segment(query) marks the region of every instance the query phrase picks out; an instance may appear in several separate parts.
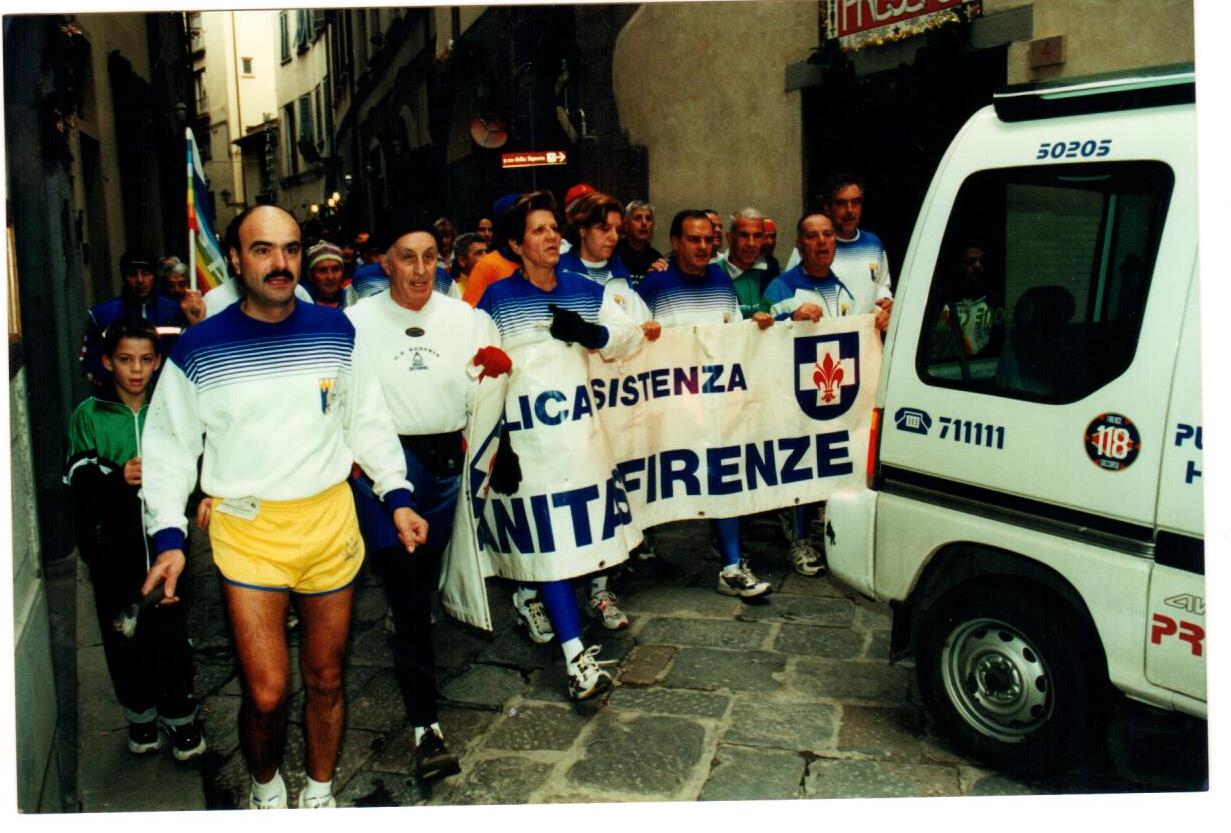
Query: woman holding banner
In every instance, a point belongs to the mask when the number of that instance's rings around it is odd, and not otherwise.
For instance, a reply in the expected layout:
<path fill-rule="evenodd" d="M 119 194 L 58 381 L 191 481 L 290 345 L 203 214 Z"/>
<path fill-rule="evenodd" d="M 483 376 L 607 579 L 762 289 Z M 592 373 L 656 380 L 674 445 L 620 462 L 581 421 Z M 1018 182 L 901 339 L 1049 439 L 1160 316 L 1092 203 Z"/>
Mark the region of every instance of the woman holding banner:
<path fill-rule="evenodd" d="M 607 443 L 593 415 L 575 407 L 567 419 L 559 417 L 563 410 L 532 426 L 529 419 L 508 427 L 505 436 L 521 461 L 522 481 L 505 496 L 491 495 L 489 510 L 495 528 L 506 529 L 500 518 L 525 517 L 528 503 L 542 527 L 535 538 L 500 534 L 496 552 L 488 552 L 499 575 L 536 586 L 550 626 L 547 636 L 557 638 L 565 657 L 569 695 L 578 702 L 601 693 L 611 686 L 611 676 L 595 660 L 600 647 L 582 645 L 580 618 L 570 579 L 607 569 L 627 559 L 629 549 L 639 541 Z M 515 413 L 515 402 L 588 387 L 588 352 L 596 351 L 608 361 L 633 354 L 644 341 L 643 331 L 614 300 L 604 297 L 602 286 L 583 276 L 557 269 L 560 258 L 560 218 L 554 196 L 544 190 L 523 195 L 502 220 L 501 236 L 523 265 L 506 280 L 490 285 L 476 308 L 492 319 L 516 368 L 510 382 L 507 414 Z M 514 609 L 530 607 L 534 591 L 523 586 L 514 597 Z M 588 450 L 582 458 L 565 450 L 579 448 Z M 592 499 L 605 491 L 608 499 Z"/>
<path fill-rule="evenodd" d="M 567 228 L 565 236 L 573 247 L 561 256 L 556 270 L 570 272 L 592 280 L 603 288 L 604 298 L 613 301 L 626 311 L 641 327 L 648 340 L 655 340 L 661 332 L 661 326 L 653 320 L 648 308 L 631 286 L 629 273 L 615 252 L 624 218 L 624 208 L 617 199 L 607 194 L 594 191 L 574 201 L 566 214 Z M 618 630 L 628 626 L 628 619 L 618 606 L 618 598 L 608 588 L 608 571 L 591 577 L 588 609 L 608 630 Z M 650 530 L 642 530 L 647 539 L 638 550 L 643 558 L 654 557 L 649 542 Z"/>

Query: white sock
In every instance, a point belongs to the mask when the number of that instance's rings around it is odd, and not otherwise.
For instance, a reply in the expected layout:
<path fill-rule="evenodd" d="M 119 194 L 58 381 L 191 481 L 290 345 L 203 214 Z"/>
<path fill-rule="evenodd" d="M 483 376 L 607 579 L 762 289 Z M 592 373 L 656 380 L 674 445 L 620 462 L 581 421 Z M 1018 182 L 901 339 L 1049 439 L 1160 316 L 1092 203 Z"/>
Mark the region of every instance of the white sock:
<path fill-rule="evenodd" d="M 518 586 L 514 594 L 514 597 L 517 604 L 524 607 L 529 602 L 537 598 L 537 588 Z"/>
<path fill-rule="evenodd" d="M 327 798 L 332 795 L 332 779 L 328 781 L 320 782 L 313 780 L 309 775 L 306 780 L 307 782 L 303 795 L 305 799 L 320 798 Z"/>
<path fill-rule="evenodd" d="M 561 643 L 561 647 L 566 661 L 571 661 L 583 651 L 584 647 L 580 638 L 574 638 Z"/>
<path fill-rule="evenodd" d="M 438 722 L 434 722 L 429 727 L 419 726 L 413 727 L 414 733 L 414 741 L 416 746 L 418 745 L 429 728 L 435 731 L 436 734 L 443 739 L 443 732 Z"/>
<path fill-rule="evenodd" d="M 739 571 L 740 567 L 740 563 L 738 560 L 736 563 L 724 566 L 722 569 L 722 573 L 726 575 L 733 575 Z"/>
<path fill-rule="evenodd" d="M 600 575 L 592 578 L 590 582 L 590 595 L 592 597 L 607 589 L 608 576 L 604 575 Z"/>
<path fill-rule="evenodd" d="M 267 801 L 281 795 L 285 794 L 285 784 L 280 773 L 280 770 L 276 770 L 274 776 L 269 782 L 263 783 L 259 782 L 252 776 L 252 793 L 254 797 L 261 801 Z"/>

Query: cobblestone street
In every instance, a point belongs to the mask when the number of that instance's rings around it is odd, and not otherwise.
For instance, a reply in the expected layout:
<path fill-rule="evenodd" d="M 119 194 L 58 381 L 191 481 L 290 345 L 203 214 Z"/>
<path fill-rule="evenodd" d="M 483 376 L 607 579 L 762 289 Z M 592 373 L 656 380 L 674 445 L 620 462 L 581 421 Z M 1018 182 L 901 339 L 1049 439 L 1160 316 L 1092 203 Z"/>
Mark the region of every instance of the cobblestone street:
<path fill-rule="evenodd" d="M 671 525 L 658 533 L 659 564 L 612 580 L 632 623 L 626 631 L 607 634 L 591 621 L 585 641 L 602 643 L 601 659 L 615 660 L 617 684 L 603 702 L 576 707 L 567 701 L 558 647 L 535 645 L 513 627 L 508 583 L 488 581 L 496 630 L 491 636 L 459 625 L 437 610 L 442 722 L 449 745 L 461 755 L 462 774 L 428 785 L 413 775 L 412 736 L 394 678 L 382 588 L 365 570 L 357 596 L 347 672 L 347 729 L 335 786 L 340 807 L 915 796 L 976 796 L 1201 789 L 1203 772 L 1177 773 L 1155 760 L 1167 737 L 1189 737 L 1166 720 L 1143 727 L 1139 718 L 1114 723 L 1107 753 L 1049 781 L 1023 781 L 979 767 L 931 734 L 911 692 L 911 668 L 887 663 L 890 617 L 887 607 L 868 602 L 829 580 L 803 578 L 789 570 L 776 524 L 759 518 L 748 527 L 746 544 L 755 570 L 774 584 L 775 593 L 750 604 L 713 592 L 717 562 L 709 559 L 708 527 L 702 522 Z M 125 751 L 122 720 L 103 673 L 80 695 L 103 700 L 83 707 L 81 780 L 85 811 L 246 807 L 248 780 L 235 729 L 240 693 L 221 608 L 216 574 L 200 533 L 194 536 L 190 628 L 196 648 L 196 677 L 210 750 L 198 766 L 175 765 L 168 753 L 136 760 Z M 284 771 L 293 797 L 303 787 L 302 691 L 296 679 Z M 141 767 L 156 773 L 168 794 L 152 796 L 147 786 L 125 798 L 125 773 Z M 98 653 L 96 632 L 78 634 L 83 656 Z M 87 589 L 78 628 L 93 626 Z"/>

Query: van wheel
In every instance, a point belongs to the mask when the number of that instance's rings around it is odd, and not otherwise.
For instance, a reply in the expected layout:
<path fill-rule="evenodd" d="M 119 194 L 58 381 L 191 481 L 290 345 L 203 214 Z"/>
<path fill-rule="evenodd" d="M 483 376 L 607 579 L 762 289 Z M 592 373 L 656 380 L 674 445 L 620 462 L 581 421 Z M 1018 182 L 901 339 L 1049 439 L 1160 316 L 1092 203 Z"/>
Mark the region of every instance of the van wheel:
<path fill-rule="evenodd" d="M 923 700 L 941 728 L 975 756 L 1001 767 L 1027 772 L 1053 767 L 1086 746 L 1094 720 L 1091 697 L 1103 672 L 1085 647 L 1083 624 L 1064 605 L 1034 594 L 1008 595 L 982 588 L 948 593 L 923 620 L 917 657 L 917 672 Z"/>

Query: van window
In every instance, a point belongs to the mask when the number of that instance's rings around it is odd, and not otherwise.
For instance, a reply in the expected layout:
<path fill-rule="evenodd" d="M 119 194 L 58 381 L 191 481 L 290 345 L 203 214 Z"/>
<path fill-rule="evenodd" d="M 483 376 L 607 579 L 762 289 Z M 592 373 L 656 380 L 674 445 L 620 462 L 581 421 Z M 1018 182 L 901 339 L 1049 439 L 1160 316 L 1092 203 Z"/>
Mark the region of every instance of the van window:
<path fill-rule="evenodd" d="M 1048 403 L 1075 402 L 1117 377 L 1132 363 L 1174 177 L 1165 163 L 1148 161 L 1045 166 L 983 171 L 968 177 L 958 194 L 934 274 L 916 363 L 920 378 L 928 384 Z"/>

